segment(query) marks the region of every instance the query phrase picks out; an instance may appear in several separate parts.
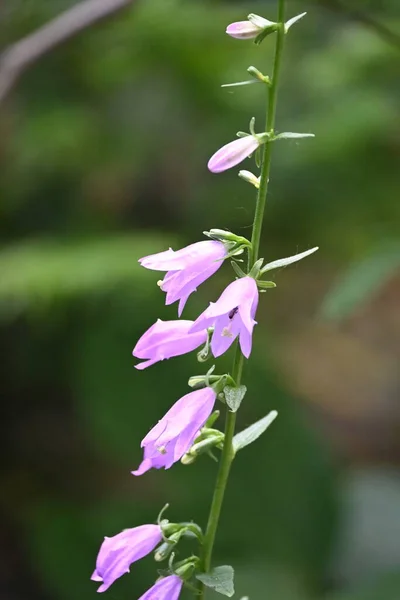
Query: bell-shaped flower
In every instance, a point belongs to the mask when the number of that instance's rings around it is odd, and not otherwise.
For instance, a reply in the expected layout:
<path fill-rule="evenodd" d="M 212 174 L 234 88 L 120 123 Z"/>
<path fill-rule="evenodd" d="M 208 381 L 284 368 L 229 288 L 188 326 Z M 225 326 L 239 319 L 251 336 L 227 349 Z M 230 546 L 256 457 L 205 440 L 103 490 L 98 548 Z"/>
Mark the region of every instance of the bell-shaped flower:
<path fill-rule="evenodd" d="M 97 591 L 102 592 L 106 591 L 113 583 L 117 579 L 129 571 L 131 564 L 139 560 L 154 550 L 154 549 L 162 540 L 162 533 L 159 525 L 148 524 L 125 530 L 112 537 L 105 537 L 97 557 L 96 568 L 91 577 L 93 581 L 103 582 Z"/>
<path fill-rule="evenodd" d="M 176 575 L 171 575 L 158 580 L 149 590 L 147 590 L 138 600 L 178 600 L 182 587 L 183 583 L 182 579 Z"/>
<path fill-rule="evenodd" d="M 141 475 L 152 468 L 158 469 L 163 468 L 168 469 L 184 455 L 191 447 L 200 430 L 204 425 L 212 412 L 216 398 L 215 390 L 207 387 L 189 393 L 176 402 L 160 421 L 151 430 L 142 441 L 141 445 L 144 449 L 144 458 L 137 470 L 131 473 L 135 475 Z"/>
<path fill-rule="evenodd" d="M 256 281 L 251 277 L 247 276 L 232 282 L 224 291 L 216 303 L 210 303 L 209 307 L 200 315 L 189 330 L 190 333 L 198 332 L 210 327 L 214 327 L 211 343 L 211 351 L 215 358 L 222 355 L 231 345 L 238 335 L 242 353 L 248 358 L 251 352 L 253 327 L 257 323 L 254 319 L 258 304 L 258 290 Z"/>
<path fill-rule="evenodd" d="M 237 39 L 244 40 L 256 38 L 262 34 L 266 34 L 274 32 L 277 28 L 277 23 L 268 20 L 258 15 L 250 14 L 247 21 L 235 22 L 229 25 L 226 30 L 226 33 L 232 37 Z"/>
<path fill-rule="evenodd" d="M 185 354 L 194 350 L 206 342 L 208 335 L 206 330 L 189 333 L 189 330 L 194 321 L 184 320 L 161 321 L 159 318 L 140 338 L 132 352 L 133 356 L 146 361 L 135 365 L 137 369 L 142 370 L 162 360 Z"/>
<path fill-rule="evenodd" d="M 219 149 L 210 159 L 208 163 L 208 169 L 214 173 L 220 173 L 235 166 L 244 160 L 256 150 L 262 142 L 262 140 L 252 135 L 247 135 L 231 142 Z"/>
<path fill-rule="evenodd" d="M 142 266 L 149 269 L 168 272 L 160 283 L 161 289 L 167 293 L 165 304 L 169 305 L 179 300 L 178 316 L 181 316 L 183 309 L 190 294 L 196 291 L 197 287 L 216 272 L 220 268 L 227 253 L 224 244 L 218 241 L 211 240 L 198 242 L 190 245 L 177 251 L 169 250 L 142 258 L 139 261 Z"/>

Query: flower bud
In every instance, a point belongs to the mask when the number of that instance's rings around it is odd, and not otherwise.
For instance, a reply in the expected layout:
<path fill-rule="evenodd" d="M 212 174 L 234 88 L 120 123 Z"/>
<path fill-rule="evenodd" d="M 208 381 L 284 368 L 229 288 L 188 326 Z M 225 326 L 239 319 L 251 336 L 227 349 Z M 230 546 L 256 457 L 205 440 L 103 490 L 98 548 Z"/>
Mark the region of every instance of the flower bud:
<path fill-rule="evenodd" d="M 219 173 L 229 169 L 237 165 L 251 155 L 259 146 L 262 142 L 259 138 L 252 135 L 247 135 L 246 137 L 242 137 L 227 144 L 218 150 L 211 158 L 208 163 L 208 169 L 214 173 Z"/>
<path fill-rule="evenodd" d="M 255 176 L 254 174 L 249 171 L 245 170 L 241 170 L 238 174 L 240 178 L 247 182 L 251 184 L 257 189 L 259 189 L 260 183 L 260 178 Z"/>
<path fill-rule="evenodd" d="M 226 30 L 227 34 L 234 38 L 242 40 L 257 38 L 260 34 L 271 33 L 276 30 L 277 24 L 254 14 L 250 14 L 247 21 L 235 22 L 229 25 Z"/>

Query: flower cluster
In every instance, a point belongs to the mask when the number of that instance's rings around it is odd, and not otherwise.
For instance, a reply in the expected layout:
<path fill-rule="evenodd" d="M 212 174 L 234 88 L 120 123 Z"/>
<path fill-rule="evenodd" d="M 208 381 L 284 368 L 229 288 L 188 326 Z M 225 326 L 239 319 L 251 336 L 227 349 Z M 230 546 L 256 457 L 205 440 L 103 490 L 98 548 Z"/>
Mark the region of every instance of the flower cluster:
<path fill-rule="evenodd" d="M 141 361 L 135 365 L 139 371 L 154 365 L 158 362 L 195 351 L 199 362 L 203 362 L 211 356 L 217 358 L 226 353 L 236 339 L 241 352 L 239 364 L 251 354 L 253 333 L 260 292 L 276 286 L 273 282 L 263 280 L 264 273 L 295 262 L 314 252 L 317 248 L 286 258 L 264 264 L 263 258 L 257 260 L 259 237 L 253 243 L 243 237 L 221 229 L 212 229 L 204 234 L 210 239 L 196 242 L 178 250 L 170 249 L 139 259 L 140 265 L 147 269 L 165 272 L 165 277 L 157 283 L 165 295 L 165 305 L 178 304 L 178 319 L 167 321 L 159 319 L 144 332 L 133 349 L 132 355 Z M 275 411 L 251 426 L 247 435 L 240 434 L 233 439 L 234 426 L 226 429 L 226 434 L 212 427 L 220 412 L 214 410 L 217 399 L 222 400 L 232 414 L 236 412 L 246 392 L 246 387 L 240 384 L 240 368 L 231 374 L 213 375 L 213 366 L 206 374 L 190 378 L 189 385 L 194 389 L 179 399 L 142 439 L 143 458 L 137 469 L 132 471 L 133 476 L 140 476 L 152 469 L 170 469 L 175 462 L 190 464 L 202 453 L 212 454 L 213 449 L 224 450 L 221 460 L 231 460 L 237 451 L 260 436 L 276 416 Z M 204 566 L 195 554 L 174 564 L 174 547 L 184 535 L 197 538 L 200 545 L 204 539 L 201 529 L 194 523 L 171 523 L 160 515 L 156 524 L 147 524 L 125 530 L 112 537 L 106 537 L 101 545 L 92 579 L 101 583 L 97 592 L 104 592 L 120 577 L 129 571 L 132 564 L 154 551 L 156 562 L 169 558 L 169 567 L 150 589 L 141 596 L 140 600 L 178 600 L 183 585 L 197 572 L 198 579 L 204 582 L 197 570 Z M 276 136 L 273 130 L 256 134 L 252 118 L 249 133 L 238 132 L 239 139 L 225 145 L 212 156 L 208 163 L 209 171 L 219 173 L 235 166 L 254 153 L 258 167 L 262 146 L 279 139 L 310 137 L 311 134 L 282 133 Z M 181 319 L 182 314 L 188 300 L 198 287 L 217 272 L 228 257 L 233 259 L 232 266 L 237 276 L 207 308 L 194 320 Z M 276 32 L 283 37 L 291 26 L 304 15 L 300 15 L 284 23 L 276 23 L 250 13 L 247 20 L 228 25 L 227 34 L 238 39 L 253 39 L 257 45 L 267 36 Z M 258 177 L 244 170 L 239 173 L 240 177 L 258 189 L 260 194 L 265 193 L 267 183 L 266 175 Z M 269 85 L 276 85 L 253 66 L 247 70 L 259 81 Z M 247 271 L 242 270 L 236 257 L 247 251 Z M 259 233 L 262 218 L 255 210 Z"/>

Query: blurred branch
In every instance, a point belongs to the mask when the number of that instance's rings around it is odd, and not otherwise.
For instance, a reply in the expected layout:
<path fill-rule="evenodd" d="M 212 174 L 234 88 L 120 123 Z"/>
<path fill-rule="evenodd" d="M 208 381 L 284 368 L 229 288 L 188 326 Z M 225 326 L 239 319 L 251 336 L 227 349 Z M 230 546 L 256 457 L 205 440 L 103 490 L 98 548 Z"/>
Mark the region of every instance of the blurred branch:
<path fill-rule="evenodd" d="M 366 26 L 372 30 L 384 40 L 388 43 L 396 47 L 400 50 L 400 35 L 391 30 L 380 22 L 375 20 L 367 13 L 359 9 L 347 6 L 345 2 L 341 0 L 317 0 L 317 4 L 325 6 L 329 9 L 339 13 L 345 13 L 353 20 L 358 22 Z"/>
<path fill-rule="evenodd" d="M 4 100 L 25 70 L 49 51 L 66 41 L 78 33 L 112 14 L 130 5 L 133 0 L 84 0 L 63 13 L 33 33 L 12 45 L 0 54 L 0 102 Z"/>

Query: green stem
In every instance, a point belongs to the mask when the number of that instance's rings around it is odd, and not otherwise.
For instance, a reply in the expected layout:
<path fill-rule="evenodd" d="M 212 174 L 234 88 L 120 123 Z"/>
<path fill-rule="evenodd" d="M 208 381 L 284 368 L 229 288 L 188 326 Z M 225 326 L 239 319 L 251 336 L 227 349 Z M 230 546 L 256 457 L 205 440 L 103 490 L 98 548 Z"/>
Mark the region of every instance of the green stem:
<path fill-rule="evenodd" d="M 258 257 L 265 207 L 268 189 L 272 150 L 273 143 L 267 141 L 264 146 L 260 177 L 260 183 L 254 217 L 252 233 L 252 250 L 250 263 L 254 264 Z M 277 32 L 273 72 L 271 83 L 269 88 L 266 121 L 266 132 L 272 134 L 274 130 L 277 103 L 279 75 L 280 74 L 283 52 L 285 33 L 284 29 L 285 17 L 285 0 L 279 0 L 278 19 L 280 26 Z"/>
<path fill-rule="evenodd" d="M 204 540 L 201 565 L 204 572 L 208 572 L 211 567 L 212 553 L 228 479 L 234 455 L 232 443 L 235 431 L 236 413 L 227 410 L 226 415 L 224 444 L 219 467 Z M 265 207 L 268 188 L 272 149 L 272 143 L 267 142 L 264 146 L 264 150 L 261 167 L 260 182 L 253 224 L 252 237 L 252 249 L 249 253 L 249 269 L 257 259 L 258 255 Z M 279 0 L 278 17 L 279 28 L 277 34 L 272 80 L 269 88 L 266 123 L 266 132 L 272 133 L 275 125 L 279 74 L 281 66 L 285 33 L 284 29 L 285 15 L 285 0 Z M 244 362 L 244 357 L 240 350 L 239 344 L 237 342 L 232 374 L 237 386 L 240 386 Z M 204 600 L 205 589 L 204 584 L 200 583 L 199 588 L 199 599 Z"/>

